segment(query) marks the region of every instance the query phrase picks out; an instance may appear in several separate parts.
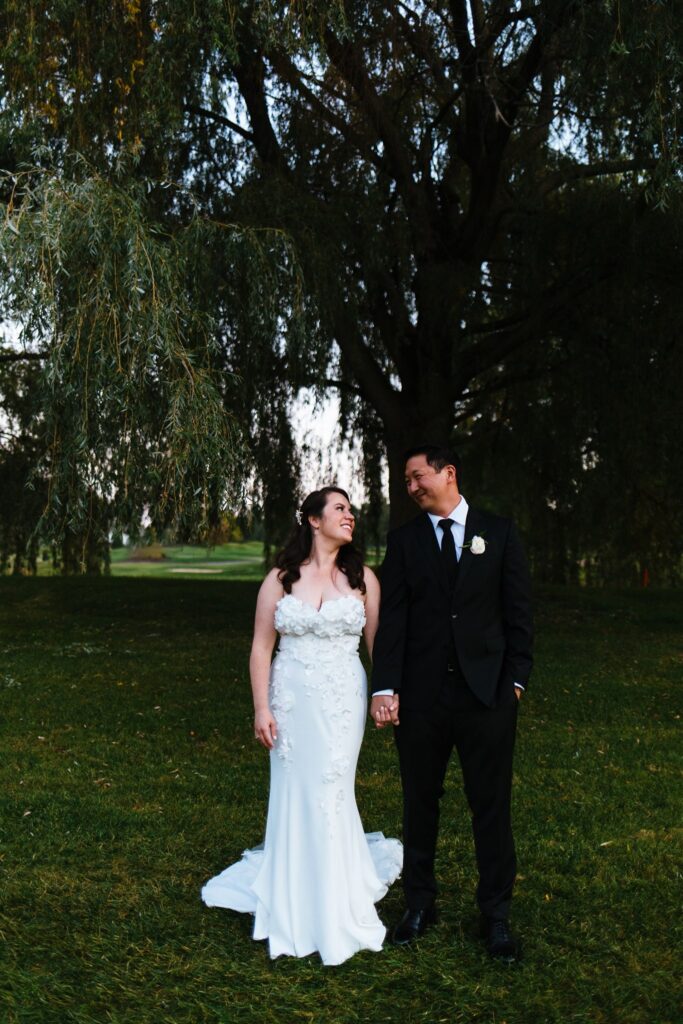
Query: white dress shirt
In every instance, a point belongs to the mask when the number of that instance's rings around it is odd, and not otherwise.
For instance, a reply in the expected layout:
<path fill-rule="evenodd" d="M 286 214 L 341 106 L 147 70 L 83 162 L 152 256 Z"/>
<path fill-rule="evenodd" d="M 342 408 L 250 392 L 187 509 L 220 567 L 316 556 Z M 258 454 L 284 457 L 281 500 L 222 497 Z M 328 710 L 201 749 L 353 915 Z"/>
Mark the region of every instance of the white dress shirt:
<path fill-rule="evenodd" d="M 455 525 L 451 528 L 451 533 L 454 541 L 457 561 L 459 562 L 461 557 L 464 541 L 466 520 L 469 506 L 465 497 L 461 495 L 460 500 L 454 509 L 450 512 L 448 516 L 441 516 L 432 513 L 428 513 L 430 519 L 434 528 L 439 547 L 441 547 L 443 538 L 443 529 L 439 526 L 439 522 L 445 518 L 451 519 Z"/>

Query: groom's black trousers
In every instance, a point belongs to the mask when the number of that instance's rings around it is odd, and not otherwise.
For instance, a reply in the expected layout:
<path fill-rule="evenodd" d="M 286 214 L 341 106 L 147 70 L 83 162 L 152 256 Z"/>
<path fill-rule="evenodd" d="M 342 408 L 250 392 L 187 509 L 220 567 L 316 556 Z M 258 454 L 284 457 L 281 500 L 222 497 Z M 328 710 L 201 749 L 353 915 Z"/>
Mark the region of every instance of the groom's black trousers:
<path fill-rule="evenodd" d="M 400 764 L 404 801 L 403 833 L 404 849 L 403 885 L 407 903 L 412 910 L 428 907 L 437 895 L 434 862 L 439 822 L 439 804 L 448 763 L 455 746 L 461 765 L 465 792 L 471 812 L 479 879 L 477 899 L 481 912 L 489 918 L 507 919 L 516 871 L 516 863 L 510 811 L 513 755 L 518 703 L 512 687 L 500 696 L 495 708 L 487 708 L 472 693 L 457 669 L 445 679 L 439 700 L 428 709 L 412 710 L 400 708 L 400 725 L 394 729 Z"/>

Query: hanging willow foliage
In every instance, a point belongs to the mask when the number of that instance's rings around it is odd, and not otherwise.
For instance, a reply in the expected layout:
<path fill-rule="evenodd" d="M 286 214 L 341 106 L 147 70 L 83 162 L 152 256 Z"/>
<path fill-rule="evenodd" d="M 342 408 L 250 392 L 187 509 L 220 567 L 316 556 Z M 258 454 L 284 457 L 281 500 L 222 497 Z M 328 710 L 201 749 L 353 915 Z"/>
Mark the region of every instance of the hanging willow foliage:
<path fill-rule="evenodd" d="M 145 509 L 155 524 L 204 522 L 216 502 L 215 480 L 225 483 L 220 502 L 235 492 L 240 439 L 224 401 L 225 378 L 219 383 L 212 369 L 213 325 L 207 313 L 193 300 L 191 285 L 202 225 L 196 218 L 173 233 L 150 221 L 145 203 L 149 185 L 108 181 L 81 162 L 69 176 L 33 168 L 5 178 L 10 197 L 0 233 L 4 307 L 19 325 L 19 344 L 42 361 L 39 385 L 43 392 L 40 432 L 44 439 L 44 454 L 35 472 L 48 477 L 48 496 L 43 525 L 54 535 L 81 533 L 92 517 L 92 506 L 113 503 L 113 517 L 126 529 L 136 528 Z"/>

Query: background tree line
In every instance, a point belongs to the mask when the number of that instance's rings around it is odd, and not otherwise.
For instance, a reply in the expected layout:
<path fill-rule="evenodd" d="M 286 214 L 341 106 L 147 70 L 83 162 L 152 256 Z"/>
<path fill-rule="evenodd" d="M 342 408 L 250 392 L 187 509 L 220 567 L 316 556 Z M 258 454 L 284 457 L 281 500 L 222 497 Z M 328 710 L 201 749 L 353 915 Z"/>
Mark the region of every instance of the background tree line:
<path fill-rule="evenodd" d="M 297 457 L 289 418 L 299 388 L 341 395 L 342 432 L 361 439 L 369 537 L 381 527 L 380 465 L 388 460 L 391 521 L 411 515 L 402 484 L 401 451 L 416 440 L 451 437 L 465 456 L 464 492 L 520 519 L 539 579 L 627 582 L 680 580 L 683 481 L 677 431 L 681 368 L 681 177 L 679 149 L 683 15 L 672 1 L 626 4 L 604 0 L 427 0 L 423 2 L 243 2 L 197 5 L 181 0 L 3 2 L 0 149 L 6 214 L 1 238 L 4 313 L 21 325 L 20 351 L 7 344 L 0 356 L 0 387 L 6 407 L 2 441 L 2 533 L 5 550 L 24 551 L 41 513 L 44 534 L 61 538 L 65 566 L 97 568 L 112 528 L 134 528 L 146 508 L 160 529 L 173 523 L 182 536 L 206 527 L 249 486 L 255 490 L 269 544 L 280 541 L 298 497 Z"/>

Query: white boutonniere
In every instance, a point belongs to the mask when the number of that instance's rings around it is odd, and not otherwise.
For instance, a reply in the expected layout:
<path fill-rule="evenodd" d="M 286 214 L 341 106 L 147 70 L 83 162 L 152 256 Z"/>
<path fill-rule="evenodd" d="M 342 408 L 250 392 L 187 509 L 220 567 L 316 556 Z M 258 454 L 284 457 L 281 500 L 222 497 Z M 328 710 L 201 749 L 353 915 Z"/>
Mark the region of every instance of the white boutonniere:
<path fill-rule="evenodd" d="M 472 555 L 479 555 L 484 553 L 486 548 L 486 542 L 483 537 L 474 534 L 469 545 Z"/>

